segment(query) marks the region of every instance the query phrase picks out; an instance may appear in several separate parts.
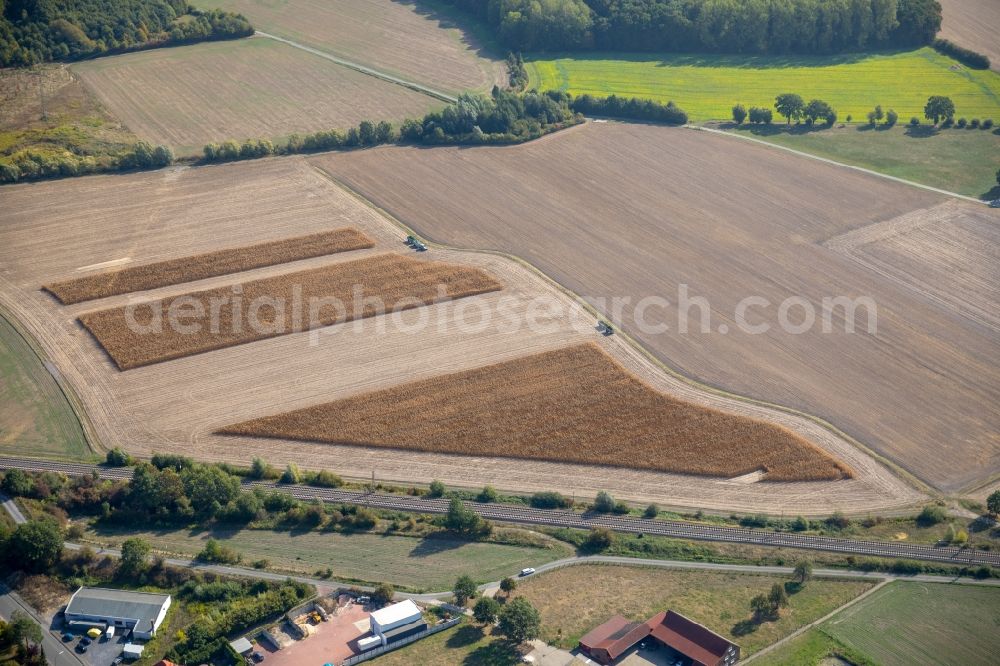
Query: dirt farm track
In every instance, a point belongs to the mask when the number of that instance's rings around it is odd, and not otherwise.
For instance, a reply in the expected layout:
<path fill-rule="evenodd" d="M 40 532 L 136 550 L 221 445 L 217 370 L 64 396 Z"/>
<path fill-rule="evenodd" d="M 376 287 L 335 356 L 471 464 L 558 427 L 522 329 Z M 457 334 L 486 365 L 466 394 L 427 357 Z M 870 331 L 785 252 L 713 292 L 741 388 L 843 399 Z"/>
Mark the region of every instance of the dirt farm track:
<path fill-rule="evenodd" d="M 459 247 L 497 249 L 521 257 L 585 298 L 632 298 L 623 310 L 623 326 L 667 364 L 714 386 L 818 415 L 941 490 L 953 492 L 980 484 L 1000 472 L 1000 340 L 994 314 L 1000 309 L 1000 258 L 996 241 L 1000 212 L 773 149 L 681 128 L 593 122 L 518 147 L 426 149 L 399 147 L 318 156 L 312 161 L 406 224 L 437 241 Z M 823 298 L 871 296 L 877 307 L 877 333 L 869 336 L 863 311 L 852 335 L 839 324 L 825 334 L 819 320 L 803 334 L 785 333 L 778 324 L 778 304 L 791 297 L 805 298 L 819 310 Z M 699 308 L 691 308 L 691 332 L 678 333 L 678 285 L 687 284 L 691 296 L 707 298 L 711 311 L 710 331 L 700 332 Z M 770 308 L 752 308 L 747 321 L 771 324 L 764 334 L 748 334 L 736 329 L 737 304 L 748 296 L 766 297 Z M 635 327 L 634 304 L 646 296 L 666 297 L 670 307 L 645 310 L 647 323 L 669 325 L 667 332 L 644 332 Z M 794 324 L 803 320 L 798 306 L 787 317 Z"/>
<path fill-rule="evenodd" d="M 121 372 L 76 320 L 80 314 L 128 303 L 127 294 L 64 307 L 40 286 L 79 276 L 101 264 L 148 263 L 345 227 L 355 227 L 375 241 L 375 247 L 251 270 L 238 275 L 242 281 L 354 260 L 387 251 L 404 252 L 404 232 L 302 158 L 274 158 L 230 165 L 170 169 L 133 175 L 79 178 L 55 183 L 6 187 L 0 191 L 5 220 L 0 232 L 0 303 L 37 341 L 82 402 L 102 446 L 120 445 L 136 455 L 173 451 L 245 464 L 257 454 L 280 466 L 292 460 L 307 468 L 328 468 L 342 474 L 407 482 L 438 478 L 449 484 L 526 490 L 555 490 L 585 496 L 605 488 L 621 498 L 673 506 L 725 510 L 782 512 L 791 507 L 805 515 L 827 514 L 836 509 L 855 513 L 914 505 L 922 496 L 871 456 L 809 419 L 703 391 L 666 373 L 619 336 L 604 338 L 594 331 L 594 318 L 560 290 L 517 262 L 495 254 L 435 249 L 416 258 L 478 267 L 503 284 L 503 290 L 402 312 L 399 323 L 382 316 L 274 338 Z M 592 341 L 653 388 L 708 407 L 779 423 L 819 446 L 852 469 L 855 478 L 825 482 L 761 483 L 750 477 L 731 480 L 547 462 L 531 462 L 214 435 L 226 425 L 580 343 Z M 518 316 L 525 316 L 534 297 L 546 294 L 559 310 L 534 315 L 539 325 L 529 331 L 479 325 L 482 309 L 505 307 Z M 230 285 L 235 277 L 221 276 L 144 292 L 144 300 Z M 424 317 L 430 324 L 417 335 L 408 329 Z"/>

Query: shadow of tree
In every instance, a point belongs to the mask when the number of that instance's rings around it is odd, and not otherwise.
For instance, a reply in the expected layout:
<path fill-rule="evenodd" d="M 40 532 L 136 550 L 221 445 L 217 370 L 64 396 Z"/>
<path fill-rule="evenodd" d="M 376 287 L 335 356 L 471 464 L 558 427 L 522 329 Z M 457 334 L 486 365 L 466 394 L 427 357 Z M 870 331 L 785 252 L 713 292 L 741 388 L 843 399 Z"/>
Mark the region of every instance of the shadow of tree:
<path fill-rule="evenodd" d="M 446 641 L 446 646 L 450 648 L 459 648 L 468 646 L 476 643 L 484 638 L 483 630 L 477 626 L 469 624 L 464 624 L 457 629 Z"/>
<path fill-rule="evenodd" d="M 460 548 L 468 542 L 455 539 L 432 536 L 428 536 L 419 540 L 417 544 L 409 553 L 409 557 L 426 557 Z"/>
<path fill-rule="evenodd" d="M 495 640 L 474 650 L 462 661 L 464 666 L 512 666 L 521 662 L 521 656 L 515 645 L 503 640 Z"/>

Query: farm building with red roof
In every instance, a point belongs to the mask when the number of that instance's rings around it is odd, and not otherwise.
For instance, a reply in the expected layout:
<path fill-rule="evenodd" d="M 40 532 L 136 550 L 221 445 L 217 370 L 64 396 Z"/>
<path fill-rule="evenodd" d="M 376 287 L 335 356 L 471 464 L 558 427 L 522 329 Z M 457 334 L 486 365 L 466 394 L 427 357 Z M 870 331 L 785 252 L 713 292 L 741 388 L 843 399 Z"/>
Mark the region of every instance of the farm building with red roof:
<path fill-rule="evenodd" d="M 654 640 L 686 658 L 692 666 L 733 666 L 739 660 L 740 652 L 739 646 L 702 625 L 672 611 L 665 611 L 654 616 L 644 623 L 630 622 L 622 616 L 616 615 L 584 636 L 580 641 L 580 651 L 600 664 L 609 665 L 615 664 L 619 659 L 642 641 L 647 639 Z"/>

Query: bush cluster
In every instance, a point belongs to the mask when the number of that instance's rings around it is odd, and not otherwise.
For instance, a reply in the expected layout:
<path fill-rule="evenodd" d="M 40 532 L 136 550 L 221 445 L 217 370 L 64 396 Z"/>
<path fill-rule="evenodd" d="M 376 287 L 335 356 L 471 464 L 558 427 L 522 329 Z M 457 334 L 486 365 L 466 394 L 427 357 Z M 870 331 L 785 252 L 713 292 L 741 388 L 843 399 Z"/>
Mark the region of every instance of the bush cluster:
<path fill-rule="evenodd" d="M 986 70 L 990 68 L 990 61 L 987 56 L 960 46 L 948 40 L 939 38 L 934 40 L 932 44 L 935 50 L 943 54 L 952 57 L 970 68 Z"/>
<path fill-rule="evenodd" d="M 570 108 L 577 113 L 618 118 L 649 121 L 674 125 L 682 125 L 687 123 L 688 115 L 671 101 L 666 104 L 662 104 L 648 99 L 619 97 L 615 95 L 604 97 L 595 97 L 588 94 L 584 94 L 571 99 Z"/>
<path fill-rule="evenodd" d="M 116 156 L 102 156 L 76 155 L 68 152 L 57 154 L 29 149 L 19 151 L 10 156 L 2 158 L 0 162 L 0 183 L 8 183 L 85 175 L 94 173 L 159 168 L 169 165 L 173 160 L 173 155 L 169 148 L 161 145 L 154 147 L 144 141 L 139 141 L 129 149 Z"/>

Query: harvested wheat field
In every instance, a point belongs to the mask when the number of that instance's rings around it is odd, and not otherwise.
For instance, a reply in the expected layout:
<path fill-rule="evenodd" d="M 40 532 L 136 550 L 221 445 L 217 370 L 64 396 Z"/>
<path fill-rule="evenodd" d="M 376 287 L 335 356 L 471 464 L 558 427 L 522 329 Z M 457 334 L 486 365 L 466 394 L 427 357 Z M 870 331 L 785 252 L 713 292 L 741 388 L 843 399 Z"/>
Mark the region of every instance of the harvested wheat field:
<path fill-rule="evenodd" d="M 212 42 L 105 57 L 74 64 L 73 70 L 96 94 L 104 104 L 141 137 L 153 143 L 168 145 L 181 155 L 199 154 L 206 143 L 251 138 L 281 139 L 291 134 L 350 127 L 365 119 L 398 121 L 408 117 L 419 117 L 441 103 L 431 97 L 336 64 L 318 56 L 269 39 L 257 37 L 235 41 Z"/>
<path fill-rule="evenodd" d="M 221 165 L 7 186 L 0 190 L 5 217 L 0 233 L 0 305 L 23 325 L 83 406 L 96 440 L 103 447 L 119 446 L 139 457 L 167 451 L 246 466 L 257 455 L 280 467 L 291 461 L 310 469 L 326 468 L 351 477 L 409 484 L 438 478 L 453 487 L 481 487 L 487 483 L 509 491 L 591 494 L 602 488 L 622 499 L 665 506 L 735 511 L 826 515 L 835 510 L 858 514 L 890 509 L 911 510 L 924 496 L 849 441 L 808 419 L 751 402 L 707 392 L 665 373 L 621 336 L 602 337 L 594 330 L 595 318 L 555 286 L 518 263 L 497 255 L 437 249 L 410 257 L 479 269 L 503 284 L 504 289 L 405 311 L 261 340 L 121 372 L 76 318 L 94 309 L 92 302 L 62 306 L 38 285 L 79 277 L 81 267 L 121 264 L 123 258 L 140 265 L 347 227 L 356 228 L 375 241 L 375 249 L 301 260 L 295 271 L 329 266 L 404 248 L 405 232 L 297 156 Z M 660 393 L 711 409 L 780 425 L 814 444 L 854 472 L 852 479 L 755 484 L 756 475 L 731 479 L 632 469 L 480 456 L 461 456 L 406 450 L 215 434 L 226 426 L 551 351 L 594 341 L 631 374 Z M 169 299 L 193 290 L 229 289 L 234 278 L 229 275 L 142 292 L 143 300 Z M 289 264 L 249 270 L 239 278 L 249 282 L 290 273 Z M 101 309 L 123 306 L 136 297 L 122 294 L 101 300 Z M 558 308 L 537 307 L 539 296 Z M 484 322 L 483 311 L 503 314 Z M 509 326 L 530 318 L 532 326 Z"/>
<path fill-rule="evenodd" d="M 943 10 L 943 18 L 941 30 L 938 36 L 954 42 L 961 46 L 983 54 L 990 58 L 992 70 L 1000 70 L 1000 4 L 994 0 L 939 0 Z"/>
<path fill-rule="evenodd" d="M 397 218 L 432 239 L 455 246 L 504 250 L 527 260 L 610 315 L 612 298 L 628 298 L 621 306 L 621 326 L 671 367 L 711 385 L 818 416 L 937 487 L 954 492 L 1000 472 L 1000 340 L 995 331 L 916 287 L 906 286 L 823 244 L 827 240 L 856 229 L 938 206 L 943 196 L 755 144 L 688 129 L 614 123 L 588 123 L 521 146 L 430 150 L 394 146 L 350 154 L 327 154 L 311 160 Z M 960 299 L 981 308 L 997 299 L 988 281 L 976 277 L 999 273 L 995 253 L 949 246 L 951 281 L 965 291 Z M 917 242 L 886 261 L 898 263 L 895 273 L 916 276 L 942 269 L 935 242 Z M 854 332 L 845 329 L 846 308 L 832 307 L 824 331 L 822 299 L 870 297 L 875 303 L 875 333 L 868 332 L 870 309 L 858 308 Z M 956 204 L 970 229 L 996 227 L 1000 212 L 962 201 Z M 689 297 L 707 299 L 707 308 L 689 307 L 689 332 L 680 332 L 680 285 L 686 285 Z M 801 301 L 786 311 L 787 327 L 781 327 L 780 306 L 787 298 L 804 299 L 816 316 L 810 327 Z M 737 307 L 749 296 L 767 299 L 743 312 L 747 326 L 768 325 L 764 333 L 741 327 Z M 668 305 L 638 309 L 648 295 L 669 299 Z M 985 263 L 968 269 L 960 264 L 965 260 Z"/>
<path fill-rule="evenodd" d="M 658 393 L 631 375 L 592 342 L 423 381 L 227 427 L 220 433 L 408 449 L 439 453 L 531 459 L 645 469 L 710 476 L 736 477 L 763 470 L 765 481 L 836 480 L 851 476 L 850 470 L 798 436 L 778 426 L 698 406 Z"/>
<path fill-rule="evenodd" d="M 300 237 L 265 242 L 250 246 L 222 250 L 89 275 L 43 286 L 64 304 L 70 304 L 133 292 L 146 290 L 310 258 L 343 252 L 374 247 L 374 242 L 357 229 L 344 228 Z"/>
<path fill-rule="evenodd" d="M 367 258 L 235 284 L 231 286 L 186 294 L 141 305 L 130 311 L 128 306 L 84 314 L 78 319 L 96 338 L 121 370 L 125 370 L 272 337 L 318 328 L 448 300 L 500 290 L 503 285 L 483 271 L 459 265 L 419 260 L 396 254 L 385 254 Z M 180 325 L 169 325 L 171 313 L 185 312 L 174 316 Z"/>
<path fill-rule="evenodd" d="M 237 11 L 248 17 L 257 29 L 276 35 L 404 79 L 456 94 L 470 89 L 487 93 L 494 85 L 506 85 L 504 65 L 484 54 L 470 34 L 458 28 L 452 19 L 428 5 L 407 0 L 338 0 L 334 3 L 323 0 L 288 0 L 278 3 L 267 0 L 201 0 L 199 6 Z"/>

